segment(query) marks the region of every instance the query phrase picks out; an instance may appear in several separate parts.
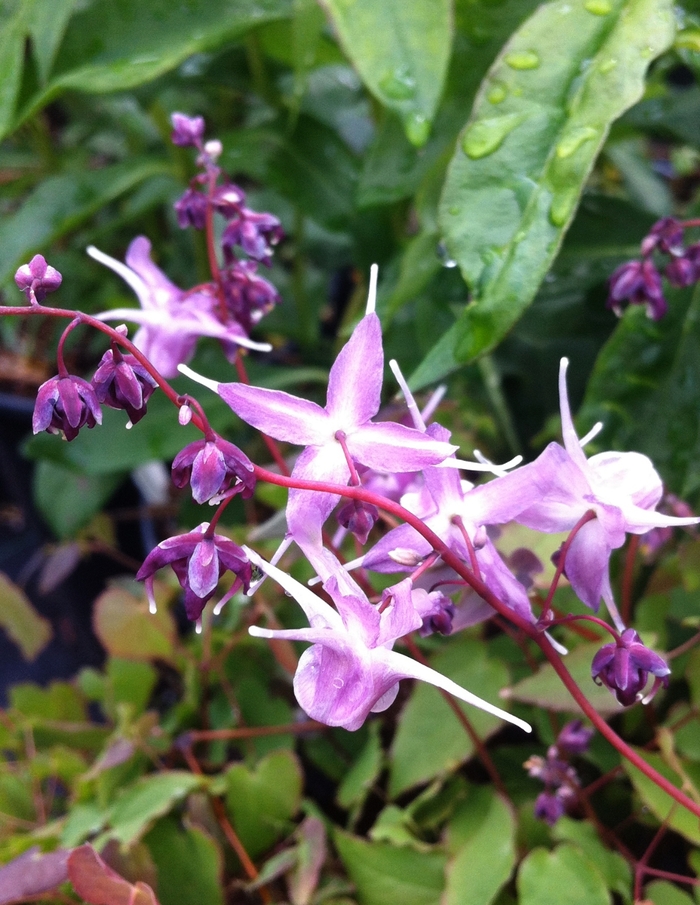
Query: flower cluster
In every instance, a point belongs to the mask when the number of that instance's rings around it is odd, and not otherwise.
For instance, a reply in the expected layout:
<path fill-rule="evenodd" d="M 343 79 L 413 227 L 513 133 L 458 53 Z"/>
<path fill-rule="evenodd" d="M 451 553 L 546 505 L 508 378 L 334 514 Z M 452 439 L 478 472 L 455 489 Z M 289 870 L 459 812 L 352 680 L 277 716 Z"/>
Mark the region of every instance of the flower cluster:
<path fill-rule="evenodd" d="M 279 295 L 270 283 L 257 274 L 258 263 L 270 266 L 273 246 L 283 237 L 279 220 L 271 214 L 255 212 L 245 206 L 245 194 L 229 181 L 216 162 L 222 150 L 218 141 L 203 142 L 204 122 L 201 117 L 191 118 L 177 112 L 172 118 L 174 144 L 197 147 L 199 171 L 184 195 L 174 204 L 179 226 L 206 229 L 213 280 L 185 291 L 173 284 L 151 259 L 151 243 L 142 235 L 131 241 L 124 264 L 91 246 L 87 251 L 93 258 L 116 272 L 136 293 L 142 308 L 116 308 L 98 316 L 105 321 L 126 320 L 140 325 L 133 341 L 165 378 L 176 377 L 178 365 L 191 360 L 199 337 L 211 337 L 220 341 L 227 356 L 233 359 L 240 347 L 268 352 L 271 346 L 250 339 L 250 331 L 279 300 Z M 222 216 L 226 223 L 221 240 L 222 266 L 218 262 L 214 239 L 213 221 L 214 213 Z M 238 245 L 250 260 L 238 260 L 233 252 Z"/>
<path fill-rule="evenodd" d="M 559 734 L 554 745 L 550 746 L 545 758 L 534 755 L 528 759 L 524 765 L 531 777 L 541 780 L 545 786 L 545 790 L 538 795 L 535 804 L 535 816 L 552 827 L 565 812 L 567 805 L 575 799 L 579 781 L 575 768 L 568 761 L 568 757 L 584 755 L 594 733 L 593 729 L 584 727 L 579 719 L 567 724 Z"/>
<path fill-rule="evenodd" d="M 668 310 L 668 305 L 663 293 L 662 276 L 659 267 L 663 267 L 663 274 L 672 286 L 682 288 L 696 283 L 700 277 L 700 243 L 684 245 L 684 232 L 686 228 L 699 225 L 696 221 L 683 222 L 671 217 L 665 217 L 655 223 L 641 244 L 641 259 L 625 262 L 614 271 L 609 280 L 609 294 L 607 304 L 616 314 L 621 315 L 623 302 L 645 305 L 649 317 L 654 320 L 662 318 Z"/>

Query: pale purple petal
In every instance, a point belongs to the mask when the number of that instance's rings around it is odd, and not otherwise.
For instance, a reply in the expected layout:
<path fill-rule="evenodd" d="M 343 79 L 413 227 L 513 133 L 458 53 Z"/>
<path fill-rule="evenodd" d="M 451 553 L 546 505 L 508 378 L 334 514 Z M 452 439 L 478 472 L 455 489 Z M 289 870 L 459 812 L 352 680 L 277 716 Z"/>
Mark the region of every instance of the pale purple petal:
<path fill-rule="evenodd" d="M 663 484 L 651 461 L 648 457 L 636 452 L 604 452 L 591 457 L 588 461 L 592 482 L 597 494 L 601 496 L 607 495 L 609 502 L 614 502 L 619 498 L 621 507 L 631 502 L 635 506 L 650 510 L 655 508 L 660 501 L 663 493 Z"/>
<path fill-rule="evenodd" d="M 379 631 L 373 646 L 392 646 L 395 640 L 421 627 L 423 619 L 414 606 L 412 594 L 412 580 L 407 578 L 388 589 L 383 597 L 390 594 L 390 603 L 379 615 Z"/>
<path fill-rule="evenodd" d="M 584 474 L 567 453 L 557 444 L 550 444 L 537 460 L 498 480 L 505 489 L 510 478 L 529 476 L 538 492 L 540 499 L 514 517 L 517 522 L 545 533 L 555 533 L 570 530 L 594 503 L 590 486 Z"/>
<path fill-rule="evenodd" d="M 486 544 L 478 550 L 476 554 L 483 580 L 489 589 L 507 606 L 528 623 L 534 620 L 526 589 L 512 574 L 502 559 L 491 541 L 487 540 Z"/>
<path fill-rule="evenodd" d="M 582 526 L 575 536 L 567 553 L 565 564 L 566 575 L 579 599 L 596 612 L 599 607 L 599 603 L 608 579 L 608 568 L 611 548 L 608 544 L 605 530 L 596 518 Z"/>
<path fill-rule="evenodd" d="M 411 525 L 405 524 L 393 529 L 372 548 L 367 553 L 362 561 L 362 567 L 383 573 L 390 573 L 402 571 L 413 571 L 418 563 L 433 550 L 431 546 Z M 416 557 L 412 562 L 411 557 Z"/>
<path fill-rule="evenodd" d="M 399 424 L 387 422 L 365 424 L 348 436 L 347 444 L 354 460 L 368 467 L 387 472 L 411 472 L 420 470 L 424 467 L 437 464 L 452 455 L 458 447 L 444 442 L 433 440 L 425 433 Z"/>
<path fill-rule="evenodd" d="M 585 473 L 586 465 L 586 457 L 579 440 L 573 423 L 569 403 L 566 376 L 569 360 L 563 357 L 560 362 L 559 381 L 560 409 L 562 425 L 562 432 L 565 448 L 574 461 Z"/>
<path fill-rule="evenodd" d="M 188 581 L 189 587 L 198 598 L 205 598 L 215 590 L 219 579 L 219 562 L 216 547 L 212 538 L 204 538 L 195 548 L 189 561 L 188 568 Z"/>
<path fill-rule="evenodd" d="M 335 429 L 350 430 L 369 421 L 379 411 L 383 374 L 383 357 L 381 326 L 377 315 L 372 313 L 364 317 L 355 328 L 348 342 L 340 352 L 330 371 L 327 394 L 327 410 Z"/>
<path fill-rule="evenodd" d="M 320 446 L 333 440 L 333 430 L 326 411 L 316 404 L 284 392 L 270 389 L 254 387 L 239 383 L 219 383 L 218 393 L 226 403 L 242 420 L 275 439 L 303 446 Z"/>
<path fill-rule="evenodd" d="M 165 306 L 175 300 L 179 300 L 183 294 L 181 290 L 170 281 L 164 273 L 150 258 L 151 244 L 147 237 L 139 236 L 130 243 L 125 258 L 126 264 L 143 282 L 150 292 L 150 298 L 147 303 L 138 295 L 142 304 L 154 303 L 159 306 Z"/>

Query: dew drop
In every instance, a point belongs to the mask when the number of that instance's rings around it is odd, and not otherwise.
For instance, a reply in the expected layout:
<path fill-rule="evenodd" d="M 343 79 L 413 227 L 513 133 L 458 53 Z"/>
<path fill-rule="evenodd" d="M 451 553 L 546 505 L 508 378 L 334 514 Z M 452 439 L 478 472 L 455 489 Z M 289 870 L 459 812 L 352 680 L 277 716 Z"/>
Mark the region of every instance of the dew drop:
<path fill-rule="evenodd" d="M 505 85 L 500 82 L 494 82 L 490 87 L 487 93 L 487 100 L 493 105 L 499 104 L 507 98 L 508 91 Z"/>
<path fill-rule="evenodd" d="M 613 8 L 609 0 L 586 0 L 583 7 L 589 12 L 598 16 L 604 16 L 609 14 Z"/>
<path fill-rule="evenodd" d="M 610 58 L 602 62 L 599 67 L 599 71 L 603 74 L 606 74 L 614 69 L 617 65 L 618 61 L 614 58 Z"/>
<path fill-rule="evenodd" d="M 379 86 L 386 95 L 393 100 L 408 100 L 414 97 L 416 89 L 415 80 L 405 67 L 387 72 L 380 80 Z"/>
<path fill-rule="evenodd" d="M 443 267 L 451 269 L 457 266 L 457 261 L 452 258 L 448 252 L 446 244 L 444 240 L 441 240 L 436 247 L 436 254 Z"/>
<path fill-rule="evenodd" d="M 572 128 L 566 132 L 556 146 L 556 153 L 557 157 L 563 159 L 572 156 L 582 145 L 598 136 L 598 131 L 592 127 L 581 126 Z"/>
<path fill-rule="evenodd" d="M 406 117 L 404 124 L 404 129 L 409 142 L 415 147 L 422 147 L 426 142 L 430 134 L 430 124 L 427 118 L 418 112 L 413 112 Z"/>
<path fill-rule="evenodd" d="M 641 55 L 643 59 L 650 59 L 654 54 L 654 49 L 651 45 L 647 45 L 646 47 L 641 50 Z"/>
<path fill-rule="evenodd" d="M 506 64 L 513 69 L 520 70 L 529 70 L 538 68 L 540 64 L 540 59 L 537 53 L 533 51 L 514 51 L 506 55 L 505 60 Z"/>
<path fill-rule="evenodd" d="M 475 122 L 467 129 L 462 142 L 462 148 L 467 155 L 475 160 L 486 156 L 497 150 L 507 136 L 521 121 L 521 115 L 512 113 L 501 116 L 482 119 Z"/>
<path fill-rule="evenodd" d="M 550 207 L 549 216 L 551 221 L 555 226 L 560 227 L 564 225 L 571 215 L 576 204 L 578 196 L 577 190 L 569 188 L 555 194 Z"/>

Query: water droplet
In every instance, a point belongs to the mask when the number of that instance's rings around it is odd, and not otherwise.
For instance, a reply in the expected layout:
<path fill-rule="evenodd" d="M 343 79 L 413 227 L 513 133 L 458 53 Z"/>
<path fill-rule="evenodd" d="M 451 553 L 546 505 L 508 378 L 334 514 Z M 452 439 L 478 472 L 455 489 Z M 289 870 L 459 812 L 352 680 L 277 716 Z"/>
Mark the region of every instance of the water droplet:
<path fill-rule="evenodd" d="M 506 64 L 512 68 L 518 70 L 529 70 L 538 68 L 540 64 L 540 59 L 537 53 L 528 50 L 524 51 L 514 51 L 506 55 L 505 60 Z"/>
<path fill-rule="evenodd" d="M 641 55 L 643 59 L 650 59 L 654 54 L 654 49 L 652 45 L 648 45 L 641 50 Z"/>
<path fill-rule="evenodd" d="M 573 188 L 569 188 L 555 194 L 552 201 L 549 214 L 551 222 L 557 227 L 561 227 L 567 222 L 573 211 L 578 198 L 578 191 Z"/>
<path fill-rule="evenodd" d="M 467 129 L 462 142 L 462 148 L 469 157 L 477 159 L 487 156 L 496 150 L 507 136 L 521 121 L 521 115 L 512 113 L 501 116 L 482 119 L 475 122 Z"/>
<path fill-rule="evenodd" d="M 441 262 L 443 267 L 451 269 L 457 266 L 457 261 L 451 257 L 448 251 L 444 240 L 441 240 L 436 247 L 436 254 Z"/>
<path fill-rule="evenodd" d="M 404 122 L 404 129 L 409 142 L 415 147 L 422 147 L 426 142 L 430 134 L 430 124 L 426 117 L 417 112 L 412 112 L 406 118 Z"/>
<path fill-rule="evenodd" d="M 558 158 L 567 158 L 573 155 L 582 145 L 598 136 L 598 131 L 592 127 L 581 126 L 570 129 L 566 132 L 558 143 L 556 149 L 556 154 Z"/>
<path fill-rule="evenodd" d="M 586 0 L 584 7 L 587 11 L 595 15 L 602 16 L 608 15 L 612 11 L 612 6 L 609 0 Z"/>
<path fill-rule="evenodd" d="M 503 83 L 495 81 L 490 87 L 486 95 L 488 100 L 492 104 L 499 104 L 507 97 L 508 91 L 506 86 Z"/>
<path fill-rule="evenodd" d="M 415 94 L 416 88 L 415 83 L 415 79 L 411 76 L 409 71 L 405 67 L 387 72 L 380 80 L 379 86 L 388 97 L 393 100 L 410 100 Z"/>
<path fill-rule="evenodd" d="M 611 58 L 602 62 L 599 67 L 599 71 L 603 74 L 606 74 L 614 69 L 617 65 L 618 61 L 614 58 Z"/>

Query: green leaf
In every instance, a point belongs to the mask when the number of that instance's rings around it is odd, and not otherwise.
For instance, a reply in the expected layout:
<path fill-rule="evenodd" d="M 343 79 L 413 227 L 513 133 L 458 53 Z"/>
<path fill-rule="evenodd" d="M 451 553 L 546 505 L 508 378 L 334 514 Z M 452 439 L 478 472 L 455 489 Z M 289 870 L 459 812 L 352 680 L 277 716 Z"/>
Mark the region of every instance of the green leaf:
<path fill-rule="evenodd" d="M 158 879 L 157 892 L 160 905 L 223 905 L 224 900 L 221 882 L 223 859 L 218 844 L 199 827 L 183 828 L 174 819 L 165 819 L 158 822 L 144 838 L 158 869 Z"/>
<path fill-rule="evenodd" d="M 388 792 L 393 798 L 412 786 L 455 769 L 475 752 L 473 744 L 449 706 L 436 688 L 424 683 L 418 683 L 401 715 L 391 751 L 391 768 Z M 501 689 L 509 682 L 506 666 L 494 660 L 489 660 L 483 643 L 464 637 L 453 641 L 431 660 L 431 666 L 467 689 L 488 701 L 500 704 L 499 696 Z M 502 727 L 502 721 L 474 707 L 459 703 L 480 738 L 485 739 Z"/>
<path fill-rule="evenodd" d="M 606 426 L 600 440 L 609 448 L 633 449 L 650 456 L 670 490 L 685 497 L 700 491 L 700 432 L 697 415 L 700 398 L 700 363 L 696 354 L 700 337 L 700 289 L 693 292 L 669 289 L 667 293 L 669 313 L 657 323 L 647 318 L 642 307 L 630 308 L 599 355 L 589 382 L 583 406 L 579 414 L 582 419 L 602 420 Z"/>
<path fill-rule="evenodd" d="M 34 475 L 34 500 L 43 517 L 56 536 L 61 540 L 74 537 L 102 508 L 125 478 L 120 474 L 102 475 L 98 477 L 82 474 L 47 461 L 38 462 Z"/>
<path fill-rule="evenodd" d="M 175 637 L 175 623 L 167 608 L 161 606 L 155 614 L 150 613 L 145 596 L 138 597 L 123 588 L 113 587 L 103 592 L 95 601 L 93 612 L 93 624 L 96 635 L 111 656 L 135 660 L 147 660 L 158 658 L 168 661 L 172 660 Z"/>
<path fill-rule="evenodd" d="M 444 884 L 445 855 L 437 852 L 420 853 L 410 848 L 398 848 L 382 843 L 369 843 L 337 829 L 333 837 L 335 845 L 352 881 L 355 885 L 360 905 L 439 905 Z"/>
<path fill-rule="evenodd" d="M 558 0 L 542 5 L 503 48 L 482 86 L 447 174 L 439 217 L 451 256 L 457 261 L 474 296 L 450 334 L 457 359 L 469 362 L 495 346 L 530 304 L 545 273 L 554 258 L 575 211 L 582 189 L 613 121 L 643 95 L 645 72 L 651 60 L 669 46 L 673 36 L 673 8 L 669 0 L 607 0 L 596 4 Z"/>
<path fill-rule="evenodd" d="M 644 804 L 660 822 L 666 822 L 668 826 L 696 845 L 700 844 L 700 828 L 696 817 L 678 804 L 654 782 L 624 759 L 623 766 Z M 644 751 L 638 751 L 645 761 L 673 784 L 680 788 L 682 784 L 678 776 L 664 761 L 662 756 Z M 682 767 L 696 788 L 700 787 L 700 764 L 684 761 Z"/>
<path fill-rule="evenodd" d="M 516 701 L 558 711 L 579 713 L 578 706 L 564 686 L 551 665 L 547 663 L 542 665 L 536 673 L 523 679 L 509 690 L 508 697 Z M 600 714 L 619 713 L 620 707 L 613 696 L 605 687 L 596 685 L 591 678 L 591 665 L 593 657 L 602 644 L 580 644 L 565 657 L 564 661 L 567 668 L 590 702 Z"/>
<path fill-rule="evenodd" d="M 644 889 L 644 900 L 653 903 L 653 905 L 695 905 L 696 901 L 687 893 L 683 891 L 676 885 L 667 881 L 658 880 L 647 884 Z"/>
<path fill-rule="evenodd" d="M 21 0 L 4 0 L 0 5 L 0 15 L 3 20 L 0 32 L 0 139 L 6 134 L 12 119 L 21 82 L 23 67 L 27 4 Z"/>
<path fill-rule="evenodd" d="M 155 819 L 169 812 L 175 804 L 203 783 L 203 778 L 184 771 L 170 770 L 156 774 L 148 775 L 124 791 L 111 809 L 109 822 L 110 826 L 109 836 L 124 844 L 136 841 L 144 834 Z"/>
<path fill-rule="evenodd" d="M 365 796 L 378 777 L 383 765 L 383 754 L 381 742 L 379 735 L 379 723 L 370 723 L 369 730 L 369 738 L 359 755 L 345 775 L 337 791 L 337 801 L 340 806 L 347 809 L 363 800 Z"/>
<path fill-rule="evenodd" d="M 586 821 L 578 820 L 563 816 L 551 830 L 553 838 L 561 842 L 570 842 L 578 846 L 601 873 L 609 889 L 619 894 L 626 902 L 630 902 L 632 897 L 631 882 L 632 878 L 630 864 L 618 853 L 606 848 L 592 825 Z"/>
<path fill-rule="evenodd" d="M 489 905 L 510 876 L 516 863 L 515 838 L 515 822 L 513 812 L 506 802 L 487 787 L 474 787 L 450 822 L 448 842 L 450 848 L 454 853 L 447 866 L 447 885 L 441 905 Z M 488 870 L 475 870 L 475 865 L 488 865 Z"/>
<path fill-rule="evenodd" d="M 577 847 L 564 843 L 551 852 L 541 848 L 534 849 L 523 861 L 518 873 L 519 905 L 610 905 L 610 895 L 596 866 Z"/>
<path fill-rule="evenodd" d="M 32 49 L 42 84 L 47 83 L 55 57 L 77 0 L 33 0 L 29 21 L 29 30 L 32 41 Z"/>
<path fill-rule="evenodd" d="M 274 841 L 289 832 L 291 819 L 298 810 L 301 804 L 302 782 L 301 768 L 294 754 L 288 751 L 278 751 L 269 755 L 261 761 L 254 772 L 249 770 L 242 764 L 235 764 L 226 773 L 227 794 L 226 805 L 235 828 L 249 854 L 254 857 L 268 849 Z"/>
<path fill-rule="evenodd" d="M 65 722 L 84 722 L 87 718 L 84 700 L 77 689 L 67 682 L 54 681 L 46 689 L 31 683 L 23 683 L 12 686 L 9 692 L 11 706 L 17 710 L 23 715 L 38 720 L 51 720 Z"/>
<path fill-rule="evenodd" d="M 78 227 L 107 204 L 132 189 L 148 178 L 169 171 L 163 162 L 151 159 L 132 159 L 91 172 L 83 170 L 50 177 L 42 181 L 25 200 L 16 212 L 0 220 L 0 283 L 6 283 L 19 265 L 29 260 L 36 251 L 46 250 L 48 245 Z"/>
<path fill-rule="evenodd" d="M 452 13 L 450 0 L 323 0 L 345 51 L 369 89 L 383 104 L 400 114 L 408 139 L 416 146 L 422 146 L 427 139 L 443 85 L 450 55 L 452 36 Z"/>
<path fill-rule="evenodd" d="M 229 43 L 262 23 L 291 15 L 291 0 L 189 0 L 185 3 L 172 3 L 167 0 L 121 0 L 117 3 L 104 3 L 100 0 L 90 0 L 71 18 L 54 63 L 53 76 L 46 88 L 30 100 L 21 112 L 20 121 L 36 112 L 66 89 L 97 93 L 128 89 L 152 80 L 173 69 L 193 54 L 211 50 Z"/>
<path fill-rule="evenodd" d="M 53 634 L 50 622 L 38 613 L 22 590 L 17 586 L 4 574 L 0 572 L 0 626 L 20 649 L 25 660 L 34 661 L 51 639 Z"/>

